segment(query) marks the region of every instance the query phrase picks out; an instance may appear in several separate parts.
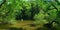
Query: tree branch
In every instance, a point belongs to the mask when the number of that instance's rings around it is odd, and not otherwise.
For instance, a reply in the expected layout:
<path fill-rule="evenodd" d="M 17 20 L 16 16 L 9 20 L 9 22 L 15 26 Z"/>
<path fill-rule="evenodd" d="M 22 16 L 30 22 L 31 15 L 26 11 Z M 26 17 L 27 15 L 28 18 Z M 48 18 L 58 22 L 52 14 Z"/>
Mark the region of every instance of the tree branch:
<path fill-rule="evenodd" d="M 0 9 L 1 7 L 6 1 L 7 0 L 1 0 L 3 1 L 0 5 Z"/>

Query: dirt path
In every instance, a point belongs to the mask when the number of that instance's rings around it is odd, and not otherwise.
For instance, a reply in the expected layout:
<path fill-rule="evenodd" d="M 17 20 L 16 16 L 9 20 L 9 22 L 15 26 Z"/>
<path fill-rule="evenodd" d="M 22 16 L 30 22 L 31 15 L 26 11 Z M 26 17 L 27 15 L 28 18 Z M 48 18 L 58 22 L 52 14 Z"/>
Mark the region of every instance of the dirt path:
<path fill-rule="evenodd" d="M 11 26 L 14 27 L 20 28 L 20 27 L 25 29 L 28 30 L 34 30 L 38 27 L 32 27 L 28 24 L 31 24 L 35 21 L 19 21 L 15 24 Z"/>
<path fill-rule="evenodd" d="M 35 27 L 30 26 L 30 24 L 32 24 L 34 21 L 17 21 L 18 22 L 12 25 L 9 25 L 9 27 L 6 25 L 6 26 L 4 25 L 2 28 L 9 28 L 10 27 L 22 28 L 27 30 L 34 30 L 40 26 L 35 26 Z M 5 26 L 5 27 L 4 26 Z"/>

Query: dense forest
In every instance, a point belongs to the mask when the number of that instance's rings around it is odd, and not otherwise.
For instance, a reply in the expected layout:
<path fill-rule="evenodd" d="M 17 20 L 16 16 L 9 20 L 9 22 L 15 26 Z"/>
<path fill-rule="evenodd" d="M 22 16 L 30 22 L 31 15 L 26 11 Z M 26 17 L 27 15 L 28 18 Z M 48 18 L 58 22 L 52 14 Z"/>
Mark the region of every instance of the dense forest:
<path fill-rule="evenodd" d="M 29 21 L 27 20 L 31 21 L 34 21 L 34 24 L 39 25 L 37 24 L 42 24 L 47 26 L 48 24 L 48 28 L 53 27 L 54 26 L 58 29 L 56 30 L 59 30 L 60 26 L 60 0 L 0 0 L 0 21 L 1 23 L 0 24 L 5 23 L 5 22 L 9 24 L 9 23 L 12 24 L 17 23 L 15 22 L 21 20 L 26 21 L 24 20 Z M 53 26 L 51 25 L 52 24 L 53 24 Z M 51 23 L 50 25 L 49 23 L 50 23 Z M 56 25 L 57 26 L 55 26 L 55 25 Z M 51 27 L 49 27 L 49 26 L 50 26 Z"/>

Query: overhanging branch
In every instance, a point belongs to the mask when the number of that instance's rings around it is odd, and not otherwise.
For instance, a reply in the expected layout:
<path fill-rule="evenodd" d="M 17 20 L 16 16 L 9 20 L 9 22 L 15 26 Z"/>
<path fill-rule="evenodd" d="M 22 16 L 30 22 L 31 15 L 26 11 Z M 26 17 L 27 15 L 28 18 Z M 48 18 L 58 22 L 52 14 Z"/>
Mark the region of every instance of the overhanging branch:
<path fill-rule="evenodd" d="M 1 7 L 6 1 L 7 0 L 1 0 L 3 1 L 0 5 L 0 9 Z"/>

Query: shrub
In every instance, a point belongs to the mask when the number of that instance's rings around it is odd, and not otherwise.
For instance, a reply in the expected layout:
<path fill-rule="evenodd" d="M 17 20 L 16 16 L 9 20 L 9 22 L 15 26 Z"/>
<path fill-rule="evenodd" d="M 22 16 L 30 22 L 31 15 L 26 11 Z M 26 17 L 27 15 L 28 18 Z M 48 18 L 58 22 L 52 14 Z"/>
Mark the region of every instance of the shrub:
<path fill-rule="evenodd" d="M 40 13 L 36 14 L 34 17 L 36 24 L 42 24 L 47 23 L 47 20 L 45 19 L 43 19 L 49 15 L 43 13 L 45 12 L 41 10 Z"/>

